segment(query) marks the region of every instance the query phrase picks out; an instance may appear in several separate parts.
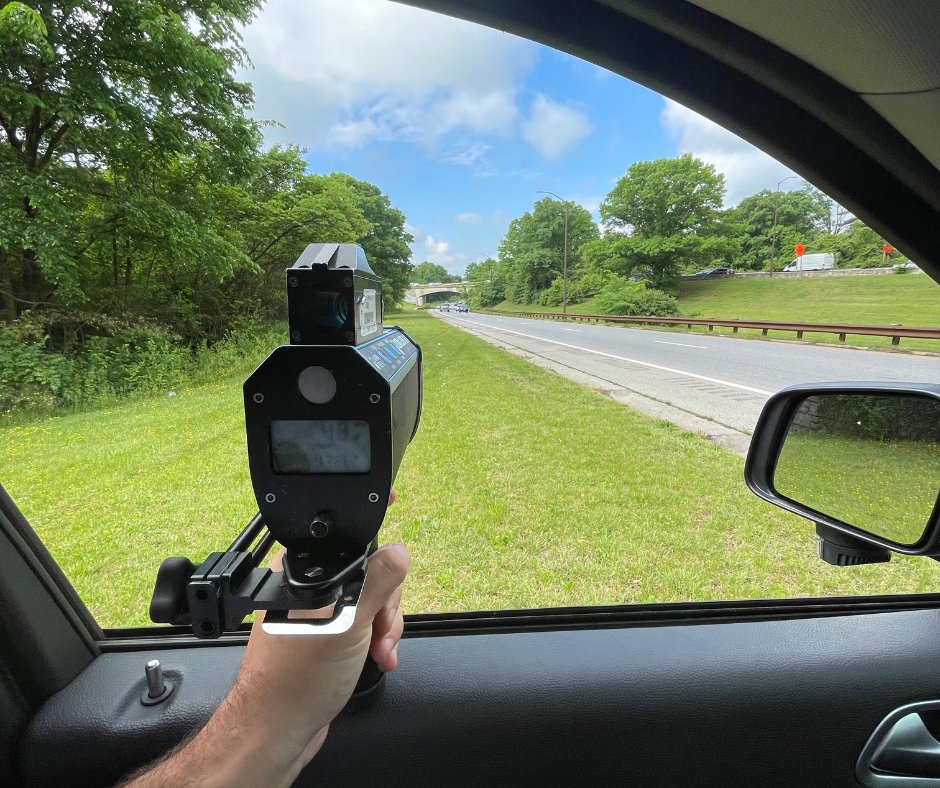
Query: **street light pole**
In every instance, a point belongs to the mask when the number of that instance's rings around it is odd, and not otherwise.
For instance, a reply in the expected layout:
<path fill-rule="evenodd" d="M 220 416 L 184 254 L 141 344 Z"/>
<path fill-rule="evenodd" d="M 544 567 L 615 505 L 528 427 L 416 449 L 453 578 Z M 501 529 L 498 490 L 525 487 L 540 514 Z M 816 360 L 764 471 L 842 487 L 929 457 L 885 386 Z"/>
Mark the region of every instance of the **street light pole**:
<path fill-rule="evenodd" d="M 564 229 L 563 274 L 563 314 L 567 313 L 568 258 L 568 231 L 569 201 L 563 199 L 557 195 L 549 191 L 537 191 L 536 193 L 548 194 L 564 205 Z"/>
<path fill-rule="evenodd" d="M 778 220 L 778 216 L 780 193 L 780 188 L 783 183 L 791 179 L 797 178 L 800 176 L 792 175 L 780 180 L 777 184 L 775 194 L 775 202 L 772 232 L 772 241 L 770 267 L 770 276 L 772 276 L 774 271 L 777 234 L 776 233 Z"/>

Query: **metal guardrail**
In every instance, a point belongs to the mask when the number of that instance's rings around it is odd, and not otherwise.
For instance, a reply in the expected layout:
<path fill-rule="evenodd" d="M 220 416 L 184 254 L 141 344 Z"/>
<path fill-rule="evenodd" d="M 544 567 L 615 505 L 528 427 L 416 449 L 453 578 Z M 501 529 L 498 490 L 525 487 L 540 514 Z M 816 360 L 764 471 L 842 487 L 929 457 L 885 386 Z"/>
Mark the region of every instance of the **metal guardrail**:
<path fill-rule="evenodd" d="M 487 310 L 477 310 L 488 314 L 561 320 L 613 323 L 634 323 L 654 325 L 686 325 L 691 330 L 694 325 L 706 325 L 711 332 L 715 326 L 732 328 L 732 333 L 738 333 L 739 329 L 759 329 L 765 337 L 770 330 L 795 331 L 797 339 L 802 339 L 805 333 L 819 333 L 838 334 L 839 342 L 844 344 L 847 334 L 891 337 L 893 346 L 899 346 L 900 338 L 916 338 L 940 340 L 940 327 L 914 327 L 898 325 L 872 325 L 841 323 L 807 323 L 772 321 L 755 321 L 713 318 L 666 317 L 644 316 L 627 316 L 542 312 L 514 312 Z"/>

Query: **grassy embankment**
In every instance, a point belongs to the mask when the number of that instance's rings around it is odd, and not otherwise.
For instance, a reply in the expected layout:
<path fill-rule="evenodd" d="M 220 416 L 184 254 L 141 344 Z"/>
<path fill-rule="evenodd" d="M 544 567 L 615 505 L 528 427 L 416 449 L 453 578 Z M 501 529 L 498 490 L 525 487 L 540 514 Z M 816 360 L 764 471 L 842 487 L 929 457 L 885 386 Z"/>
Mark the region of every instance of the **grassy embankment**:
<path fill-rule="evenodd" d="M 743 459 L 670 424 L 645 417 L 422 313 L 394 316 L 423 346 L 426 361 L 425 410 L 418 436 L 407 453 L 397 483 L 399 497 L 382 532 L 382 540 L 405 540 L 414 557 L 405 606 L 409 612 L 828 594 L 926 591 L 937 589 L 937 563 L 910 559 L 850 569 L 831 568 L 815 559 L 811 525 L 762 502 L 747 491 L 742 480 Z M 226 544 L 255 511 L 245 458 L 240 374 L 162 397 L 132 402 L 99 411 L 41 419 L 0 430 L 0 477 L 103 625 L 144 624 L 156 568 L 168 554 L 198 558 Z"/>
<path fill-rule="evenodd" d="M 883 325 L 940 326 L 940 285 L 924 274 L 903 274 L 835 277 L 803 277 L 766 279 L 682 280 L 679 295 L 679 306 L 683 315 L 694 317 L 715 317 L 748 320 L 774 320 L 800 322 L 840 322 Z M 890 347 L 890 337 L 850 336 L 846 340 L 850 344 L 872 347 Z M 940 342 L 933 340 L 901 339 L 901 348 L 940 351 Z M 561 311 L 561 307 L 545 307 L 504 302 L 496 308 L 502 310 Z M 589 314 L 597 312 L 593 299 L 569 307 L 569 311 Z M 805 334 L 805 340 L 815 342 L 838 342 L 835 334 Z M 770 338 L 795 339 L 795 333 L 770 331 Z M 738 335 L 760 337 L 760 331 L 741 330 Z M 731 334 L 731 328 L 715 328 L 714 333 Z M 707 332 L 707 327 L 695 327 L 694 332 Z"/>

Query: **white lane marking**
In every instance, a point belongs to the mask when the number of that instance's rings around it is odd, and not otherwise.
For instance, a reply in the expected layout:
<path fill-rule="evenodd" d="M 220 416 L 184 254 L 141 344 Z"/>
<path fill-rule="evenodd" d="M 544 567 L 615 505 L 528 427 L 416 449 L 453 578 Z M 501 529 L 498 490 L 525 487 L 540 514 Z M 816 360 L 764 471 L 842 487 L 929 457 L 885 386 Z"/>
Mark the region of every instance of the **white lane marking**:
<path fill-rule="evenodd" d="M 564 330 L 572 332 L 580 332 L 580 329 L 568 328 L 564 328 Z"/>
<path fill-rule="evenodd" d="M 709 348 L 706 346 L 702 346 L 689 344 L 657 340 L 654 340 L 655 343 L 687 347 L 705 349 Z"/>
<path fill-rule="evenodd" d="M 605 357 L 628 362 L 643 366 L 721 385 L 762 395 L 771 396 L 774 392 L 747 386 L 719 379 L 630 358 L 591 349 L 541 337 L 527 334 L 495 326 L 488 326 L 484 322 L 482 325 L 491 329 L 500 331 L 597 355 Z M 460 321 L 464 318 L 456 318 Z"/>

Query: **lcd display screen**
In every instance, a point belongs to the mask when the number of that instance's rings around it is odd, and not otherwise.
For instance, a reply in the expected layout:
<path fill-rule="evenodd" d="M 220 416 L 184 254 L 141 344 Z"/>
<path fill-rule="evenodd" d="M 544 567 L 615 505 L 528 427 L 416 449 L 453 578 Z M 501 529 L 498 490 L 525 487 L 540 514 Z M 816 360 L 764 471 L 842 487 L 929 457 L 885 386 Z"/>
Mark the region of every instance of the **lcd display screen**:
<path fill-rule="evenodd" d="M 276 420 L 271 422 L 272 465 L 276 473 L 319 474 L 368 473 L 371 469 L 371 448 L 369 423 L 359 420 Z"/>

